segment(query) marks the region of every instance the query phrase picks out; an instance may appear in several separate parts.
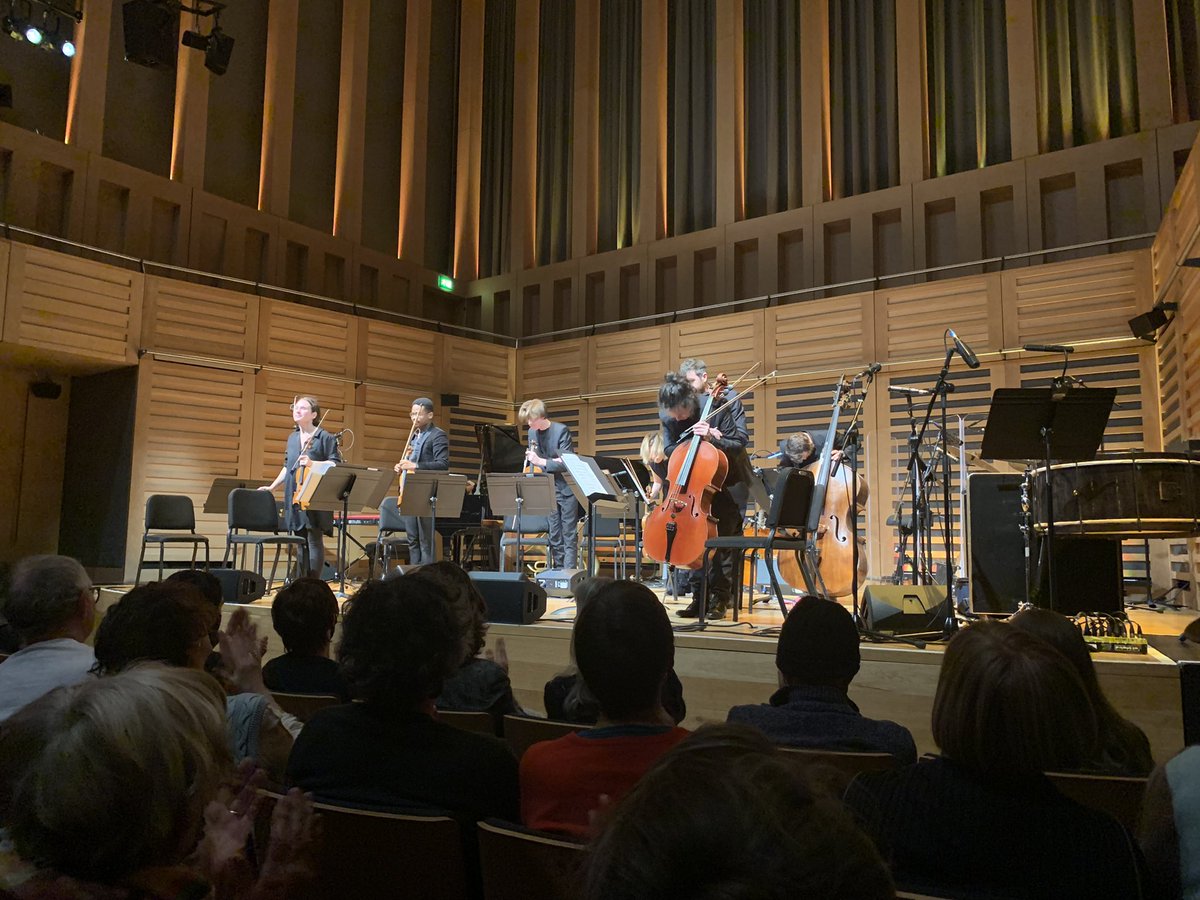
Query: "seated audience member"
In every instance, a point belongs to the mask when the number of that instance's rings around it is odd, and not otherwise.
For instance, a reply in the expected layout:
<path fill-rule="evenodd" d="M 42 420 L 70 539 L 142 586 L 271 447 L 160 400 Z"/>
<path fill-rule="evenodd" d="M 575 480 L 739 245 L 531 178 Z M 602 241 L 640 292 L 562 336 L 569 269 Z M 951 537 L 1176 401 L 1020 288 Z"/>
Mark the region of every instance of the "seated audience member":
<path fill-rule="evenodd" d="M 219 628 L 224 599 L 224 595 L 221 583 L 216 576 L 207 571 L 198 569 L 184 569 L 173 573 L 164 580 L 168 582 L 181 582 L 195 587 L 207 601 L 213 605 L 217 611 L 217 623 Z M 205 670 L 219 677 L 223 666 L 219 650 L 213 649 L 206 660 Z"/>
<path fill-rule="evenodd" d="M 216 681 L 204 673 L 150 663 L 135 666 L 119 674 L 54 690 L 15 714 L 0 731 L 0 816 L 21 862 L 8 857 L 4 896 L 27 900 L 93 898 L 97 900 L 176 900 L 187 897 L 281 897 L 289 895 L 312 876 L 305 861 L 313 840 L 312 804 L 297 791 L 278 802 L 257 884 L 242 852 L 253 824 L 255 781 L 245 773 L 236 782 L 226 736 L 223 692 Z"/>
<path fill-rule="evenodd" d="M 915 742 L 908 729 L 894 722 L 864 718 L 848 695 L 849 686 L 860 668 L 859 636 L 851 614 L 838 603 L 808 595 L 797 602 L 787 616 L 778 640 L 776 662 L 781 687 L 766 704 L 732 707 L 727 721 L 756 727 L 775 743 L 794 747 L 861 752 L 887 752 L 905 765 L 917 761 Z"/>
<path fill-rule="evenodd" d="M 95 622 L 97 598 L 89 577 L 78 561 L 65 556 L 43 555 L 22 559 L 14 568 L 3 612 L 24 646 L 0 666 L 0 721 L 6 719 L 23 706 L 57 687 L 76 683 L 85 679 L 95 662 L 93 651 L 86 643 Z"/>
<path fill-rule="evenodd" d="M 1091 700 L 1096 715 L 1100 738 L 1098 756 L 1084 764 L 1085 770 L 1117 775 L 1147 776 L 1155 766 L 1149 740 L 1139 727 L 1121 716 L 1110 703 L 1100 687 L 1092 659 L 1079 627 L 1063 615 L 1047 609 L 1031 608 L 1019 612 L 1009 620 L 1015 627 L 1045 641 L 1061 653 L 1077 671 Z"/>
<path fill-rule="evenodd" d="M 552 720 L 594 726 L 600 715 L 599 705 L 580 677 L 575 657 L 574 642 L 572 637 L 569 666 L 544 685 L 543 698 L 547 717 Z M 686 707 L 681 683 L 673 668 L 669 671 L 662 693 L 662 705 L 675 723 L 680 724 L 686 716 Z M 576 621 L 592 596 L 615 579 L 603 575 L 585 580 L 575 590 Z"/>
<path fill-rule="evenodd" d="M 465 570 L 451 562 L 437 562 L 422 566 L 409 576 L 427 580 L 436 587 L 447 600 L 460 633 L 461 653 L 460 664 L 445 681 L 436 702 L 437 708 L 449 711 L 487 711 L 499 721 L 506 714 L 523 714 L 515 699 L 508 673 L 508 663 L 503 640 L 497 641 L 494 657 L 481 657 L 488 627 L 486 601 Z"/>
<path fill-rule="evenodd" d="M 349 699 L 348 690 L 338 671 L 337 663 L 328 656 L 339 613 L 337 600 L 328 584 L 319 578 L 303 577 L 286 586 L 277 593 L 271 609 L 272 624 L 283 642 L 286 653 L 267 662 L 263 668 L 263 680 L 270 690 L 279 692 L 337 696 L 346 703 Z"/>
<path fill-rule="evenodd" d="M 434 703 L 444 681 L 462 662 L 463 642 L 450 605 L 430 580 L 409 575 L 364 585 L 345 607 L 338 656 L 343 676 L 356 703 L 324 708 L 313 715 L 298 738 L 288 764 L 288 781 L 326 800 L 374 807 L 442 809 L 481 818 L 496 816 L 513 820 L 517 811 L 517 766 L 511 751 L 498 738 L 467 732 L 436 720 Z"/>
<path fill-rule="evenodd" d="M 243 609 L 236 610 L 225 633 L 218 632 L 218 613 L 191 585 L 168 581 L 135 587 L 108 610 L 97 631 L 95 642 L 96 668 L 100 675 L 112 675 L 139 661 L 152 661 L 202 671 L 215 641 L 220 637 L 230 681 L 241 692 L 226 697 L 229 738 L 236 763 L 248 758 L 259 762 L 275 781 L 281 780 L 294 733 L 299 731 L 300 723 L 277 707 L 262 681 L 258 635 Z"/>
<path fill-rule="evenodd" d="M 16 631 L 4 616 L 0 613 L 0 653 L 11 654 L 20 649 L 21 643 L 19 636 Z M 3 609 L 8 597 L 11 580 L 11 565 L 6 563 L 0 563 L 0 610 Z"/>
<path fill-rule="evenodd" d="M 648 588 L 636 582 L 617 581 L 600 588 L 577 619 L 573 642 L 580 674 L 601 707 L 597 727 L 531 746 L 523 755 L 520 767 L 522 821 L 531 828 L 583 836 L 588 832 L 589 813 L 602 805 L 601 796 L 617 802 L 661 755 L 689 734 L 676 726 L 661 704 L 662 689 L 674 660 L 673 630 L 662 603 Z"/>
<path fill-rule="evenodd" d="M 1143 861 L 1127 830 L 1109 815 L 1085 807 L 1057 792 L 1043 772 L 1076 770 L 1095 753 L 1098 737 L 1096 719 L 1080 677 L 1063 656 L 1044 642 L 1006 623 L 982 622 L 964 628 L 948 643 L 933 704 L 932 732 L 943 755 L 900 770 L 859 775 L 847 789 L 845 799 L 891 862 L 897 883 L 903 889 L 942 896 L 1134 898 L 1143 896 Z"/>
<path fill-rule="evenodd" d="M 1192 745 L 1152 772 L 1147 785 L 1138 836 L 1150 872 L 1154 874 L 1161 897 L 1200 898 L 1200 746 Z"/>
<path fill-rule="evenodd" d="M 754 898 L 758 900 L 790 900 L 800 898 L 872 900 L 895 897 L 890 877 L 875 848 L 833 797 L 824 794 L 799 766 L 788 760 L 756 730 L 734 725 L 709 725 L 701 728 L 659 759 L 622 801 L 598 819 L 600 829 L 588 853 L 579 896 L 584 900 L 660 900 L 664 898 Z"/>

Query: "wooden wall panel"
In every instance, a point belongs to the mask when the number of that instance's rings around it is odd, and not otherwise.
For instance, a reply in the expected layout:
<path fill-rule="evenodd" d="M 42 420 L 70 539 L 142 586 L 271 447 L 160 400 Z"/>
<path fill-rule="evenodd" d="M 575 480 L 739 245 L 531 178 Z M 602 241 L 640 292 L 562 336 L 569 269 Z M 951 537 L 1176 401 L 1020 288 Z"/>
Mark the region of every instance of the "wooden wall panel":
<path fill-rule="evenodd" d="M 446 335 L 442 337 L 440 381 L 445 392 L 462 394 L 465 399 L 503 405 L 512 405 L 514 397 L 513 387 L 515 363 L 515 350 L 500 345 L 484 343 L 466 338 Z"/>
<path fill-rule="evenodd" d="M 592 343 L 593 377 L 590 389 L 597 393 L 631 390 L 657 390 L 665 372 L 673 367 L 669 352 L 670 329 L 657 327 L 596 336 L 590 339 Z"/>
<path fill-rule="evenodd" d="M 11 249 L 3 337 L 6 342 L 118 364 L 134 364 L 140 335 L 144 276 L 138 273 L 24 245 L 13 245 Z"/>
<path fill-rule="evenodd" d="M 1005 346 L 1014 347 L 1027 343 L 1066 343 L 1129 335 L 1128 320 L 1151 305 L 1148 251 L 1135 251 L 1011 271 L 1002 275 L 1005 316 Z"/>
<path fill-rule="evenodd" d="M 366 381 L 408 389 L 415 396 L 432 394 L 438 373 L 437 365 L 439 338 L 437 334 L 388 322 L 371 319 L 365 321 L 365 334 L 362 338 L 365 357 L 362 373 Z"/>
<path fill-rule="evenodd" d="M 3 337 L 4 325 L 6 318 L 6 313 L 9 279 L 9 269 L 11 257 L 11 244 L 5 241 L 0 243 L 0 337 Z"/>
<path fill-rule="evenodd" d="M 894 362 L 938 358 L 944 355 L 945 329 L 949 327 L 978 354 L 1000 348 L 999 318 L 992 315 L 992 309 L 998 309 L 997 285 L 994 278 L 979 276 L 930 283 L 874 292 L 876 355 L 881 359 Z"/>
<path fill-rule="evenodd" d="M 262 311 L 259 359 L 262 364 L 303 372 L 311 372 L 350 378 L 355 375 L 357 358 L 357 321 L 348 315 L 276 300 L 263 299 L 261 303 Z"/>
<path fill-rule="evenodd" d="M 751 377 L 757 377 L 766 374 L 763 364 L 765 353 L 765 324 L 763 311 L 754 311 L 684 322 L 670 326 L 672 359 L 676 366 L 686 358 L 697 358 L 705 361 L 711 377 L 722 371 L 727 374 L 731 383 L 757 363 L 758 367 Z"/>
<path fill-rule="evenodd" d="M 515 406 L 530 398 L 540 398 L 548 401 L 558 398 L 576 398 L 582 396 L 590 379 L 589 342 L 585 339 L 573 339 L 530 347 L 517 354 L 517 368 Z"/>
<path fill-rule="evenodd" d="M 256 296 L 154 276 L 146 276 L 146 313 L 143 324 L 141 342 L 144 349 L 170 351 L 242 362 L 253 362 L 256 354 L 259 301 Z"/>
<path fill-rule="evenodd" d="M 765 323 L 767 367 L 787 374 L 805 371 L 833 370 L 843 366 L 854 366 L 873 355 L 874 337 L 871 327 L 871 294 L 867 293 L 790 304 L 767 310 Z"/>

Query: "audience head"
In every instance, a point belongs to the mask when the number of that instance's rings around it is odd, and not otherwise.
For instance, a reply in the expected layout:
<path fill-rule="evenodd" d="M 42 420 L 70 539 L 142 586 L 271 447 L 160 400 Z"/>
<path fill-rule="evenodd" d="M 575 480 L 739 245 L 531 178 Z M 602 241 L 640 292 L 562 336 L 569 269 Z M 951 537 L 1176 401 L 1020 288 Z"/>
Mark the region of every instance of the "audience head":
<path fill-rule="evenodd" d="M 95 620 L 95 599 L 91 580 L 80 563 L 70 557 L 55 555 L 39 555 L 25 558 L 14 567 L 3 611 L 4 615 L 25 644 L 61 637 L 73 637 L 82 642 L 90 632 Z"/>
<path fill-rule="evenodd" d="M 135 587 L 108 610 L 97 630 L 95 642 L 96 668 L 102 676 L 119 672 L 138 661 L 159 661 L 170 665 L 203 670 L 207 657 L 216 643 L 220 621 L 219 612 L 191 585 L 180 582 L 165 581 Z"/>
<path fill-rule="evenodd" d="M 613 720 L 628 719 L 648 715 L 659 709 L 662 685 L 674 661 L 673 631 L 665 610 L 656 596 L 642 584 L 630 581 L 614 581 L 597 590 L 576 619 L 573 640 L 576 658 L 581 677 L 607 717 Z"/>
<path fill-rule="evenodd" d="M 328 584 L 319 578 L 303 577 L 292 582 L 279 591 L 273 601 L 271 613 L 273 627 L 282 640 L 287 651 L 300 656 L 324 656 L 333 636 L 339 612 L 337 600 Z"/>
<path fill-rule="evenodd" d="M 1011 625 L 1046 642 L 1064 656 L 1077 672 L 1091 695 L 1100 696 L 1099 686 L 1091 656 L 1080 629 L 1068 618 L 1052 610 L 1037 608 L 1028 608 L 1017 613 L 1008 620 Z"/>
<path fill-rule="evenodd" d="M 474 657 L 483 649 L 487 631 L 487 607 L 485 599 L 466 571 L 454 563 L 442 561 L 424 565 L 412 572 L 411 576 L 427 580 L 441 591 L 448 602 L 459 629 L 462 647 L 461 665 Z"/>
<path fill-rule="evenodd" d="M 441 692 L 443 681 L 461 665 L 462 640 L 453 612 L 442 591 L 428 579 L 405 576 L 388 580 L 369 582 L 356 593 L 343 612 L 342 639 L 337 650 L 341 671 L 353 698 L 376 706 L 399 711 L 415 709 Z"/>
<path fill-rule="evenodd" d="M 208 571 L 196 569 L 186 569 L 173 572 L 165 581 L 170 582 L 179 582 L 191 585 L 197 589 L 203 597 L 220 610 L 224 601 L 224 594 L 220 580 Z"/>
<path fill-rule="evenodd" d="M 203 673 L 145 663 L 110 678 L 92 680 L 52 691 L 9 718 L 0 732 L 0 817 L 6 824 L 21 856 L 33 863 L 80 879 L 112 883 L 148 866 L 179 864 L 191 851 L 199 835 L 204 809 L 233 767 L 227 742 L 224 695 L 216 681 Z"/>
<path fill-rule="evenodd" d="M 859 636 L 852 615 L 838 603 L 813 596 L 805 596 L 795 603 L 784 622 L 777 645 L 776 662 L 782 683 L 789 686 L 806 685 L 830 686 L 846 690 L 860 668 Z"/>
<path fill-rule="evenodd" d="M 934 701 L 932 723 L 933 739 L 947 757 L 982 774 L 998 776 L 1027 776 L 1039 772 L 1076 770 L 1093 758 L 1097 744 L 1097 721 L 1081 678 L 1063 656 L 1043 641 L 1006 623 L 981 621 L 957 632 L 946 648 Z"/>
<path fill-rule="evenodd" d="M 786 758 L 758 730 L 736 725 L 707 725 L 666 753 L 620 803 L 592 844 L 585 867 L 581 896 L 587 900 L 658 900 L 662 898 L 701 898 L 707 900 L 768 900 L 802 897 L 888 899 L 895 894 L 888 872 L 869 839 L 854 824 L 838 802 L 818 788 L 800 765 Z M 714 835 L 720 851 L 712 852 Z"/>

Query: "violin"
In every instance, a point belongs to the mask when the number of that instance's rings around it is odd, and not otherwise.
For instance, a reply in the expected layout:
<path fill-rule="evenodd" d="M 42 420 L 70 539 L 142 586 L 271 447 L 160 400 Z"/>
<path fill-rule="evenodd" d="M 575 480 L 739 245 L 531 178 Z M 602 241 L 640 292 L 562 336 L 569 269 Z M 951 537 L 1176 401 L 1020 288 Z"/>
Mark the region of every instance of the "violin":
<path fill-rule="evenodd" d="M 302 508 L 307 509 L 309 497 L 316 486 L 315 482 L 310 484 L 314 471 L 312 467 L 307 465 L 302 465 L 298 463 L 296 467 L 296 486 L 294 494 L 294 502 L 298 503 Z M 306 456 L 317 433 L 321 428 L 328 411 L 325 410 L 313 431 L 300 447 L 298 459 Z"/>
<path fill-rule="evenodd" d="M 541 466 L 532 463 L 531 456 L 536 455 L 540 455 L 538 443 L 531 433 L 528 439 L 528 445 L 525 462 L 522 470 L 523 474 L 528 475 L 543 474 L 546 470 Z"/>

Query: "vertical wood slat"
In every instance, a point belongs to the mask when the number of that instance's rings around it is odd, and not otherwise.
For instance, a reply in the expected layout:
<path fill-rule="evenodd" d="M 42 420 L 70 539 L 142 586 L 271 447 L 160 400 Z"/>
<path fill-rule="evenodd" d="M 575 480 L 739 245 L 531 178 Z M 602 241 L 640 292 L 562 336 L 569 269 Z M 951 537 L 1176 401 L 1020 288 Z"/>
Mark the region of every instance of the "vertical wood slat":
<path fill-rule="evenodd" d="M 256 359 L 259 298 L 250 295 L 153 276 L 146 276 L 146 306 L 141 339 L 143 348 L 206 356 L 249 363 Z"/>

